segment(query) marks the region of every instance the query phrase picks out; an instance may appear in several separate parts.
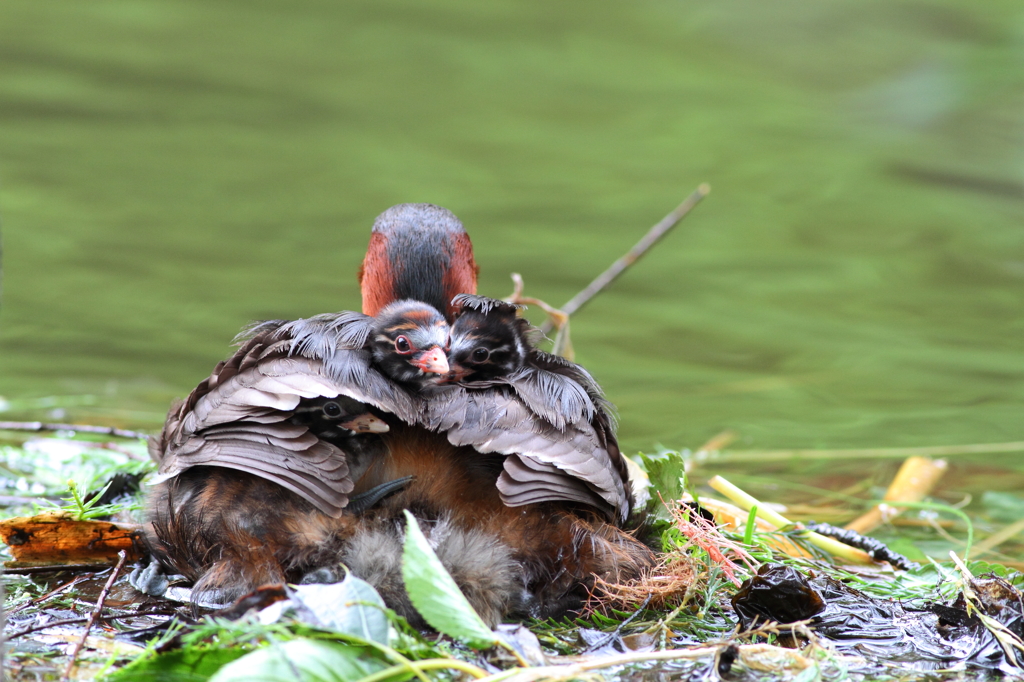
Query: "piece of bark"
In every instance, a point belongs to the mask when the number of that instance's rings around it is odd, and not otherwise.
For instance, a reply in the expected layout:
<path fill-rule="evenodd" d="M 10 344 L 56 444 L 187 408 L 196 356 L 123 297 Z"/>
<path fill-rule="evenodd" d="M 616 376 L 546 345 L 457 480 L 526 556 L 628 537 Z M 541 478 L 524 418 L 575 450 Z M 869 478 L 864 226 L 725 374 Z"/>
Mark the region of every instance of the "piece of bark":
<path fill-rule="evenodd" d="M 111 564 L 117 561 L 119 551 L 124 550 L 130 560 L 139 559 L 141 552 L 141 538 L 138 526 L 134 524 L 117 524 L 106 521 L 76 521 L 71 513 L 53 510 L 30 517 L 17 517 L 0 521 L 0 537 L 10 548 L 14 561 L 4 563 L 9 567 L 45 566 L 59 564 Z"/>

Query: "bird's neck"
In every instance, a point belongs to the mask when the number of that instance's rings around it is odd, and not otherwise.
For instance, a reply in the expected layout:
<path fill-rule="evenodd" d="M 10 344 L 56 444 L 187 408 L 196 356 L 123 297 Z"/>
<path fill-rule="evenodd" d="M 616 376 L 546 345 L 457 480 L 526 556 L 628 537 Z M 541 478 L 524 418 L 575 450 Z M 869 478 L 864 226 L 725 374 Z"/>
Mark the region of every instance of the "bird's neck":
<path fill-rule="evenodd" d="M 410 299 L 425 302 L 444 312 L 450 320 L 453 314 L 451 299 L 460 293 L 476 293 L 477 270 L 470 240 L 464 233 L 455 235 L 443 233 L 410 232 L 386 235 L 373 233 L 360 273 L 363 312 L 374 317 L 385 306 L 397 300 Z"/>

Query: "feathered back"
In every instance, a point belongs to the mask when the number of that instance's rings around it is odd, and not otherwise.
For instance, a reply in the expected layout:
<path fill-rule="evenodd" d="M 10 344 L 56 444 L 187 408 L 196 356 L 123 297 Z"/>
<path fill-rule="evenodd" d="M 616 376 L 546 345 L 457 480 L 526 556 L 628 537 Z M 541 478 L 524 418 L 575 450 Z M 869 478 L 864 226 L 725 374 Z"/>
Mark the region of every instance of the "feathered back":
<path fill-rule="evenodd" d="M 161 436 L 150 445 L 165 480 L 194 465 L 224 466 L 254 473 L 290 489 L 334 517 L 342 514 L 354 485 L 352 470 L 364 470 L 377 436 L 354 436 L 344 441 L 323 439 L 295 416 L 301 402 L 342 395 L 391 414 L 406 423 L 445 433 L 450 444 L 507 456 L 497 488 L 509 507 L 548 501 L 568 501 L 591 506 L 621 521 L 631 510 L 627 471 L 615 438 L 613 418 L 597 384 L 582 367 L 530 347 L 524 364 L 510 375 L 489 381 L 439 387 L 423 394 L 413 393 L 378 372 L 366 347 L 374 326 L 374 318 L 350 311 L 288 322 L 274 321 L 252 326 L 238 351 L 219 366 L 186 400 L 173 407 Z M 507 313 L 510 309 L 492 305 L 491 310 Z"/>
<path fill-rule="evenodd" d="M 253 326 L 244 333 L 250 336 L 232 357 L 221 363 L 185 400 L 173 406 L 160 437 L 150 442 L 151 453 L 160 466 L 158 480 L 166 480 L 189 468 L 204 465 L 232 468 L 253 473 L 295 492 L 331 516 L 340 516 L 354 487 L 351 471 L 365 469 L 365 458 L 382 454 L 379 438 L 366 434 L 329 442 L 310 430 L 310 426 L 296 415 L 303 401 L 346 396 L 415 422 L 421 400 L 406 393 L 372 367 L 368 351 L 363 349 L 370 319 L 363 315 L 349 312 L 288 322 L 274 321 Z"/>

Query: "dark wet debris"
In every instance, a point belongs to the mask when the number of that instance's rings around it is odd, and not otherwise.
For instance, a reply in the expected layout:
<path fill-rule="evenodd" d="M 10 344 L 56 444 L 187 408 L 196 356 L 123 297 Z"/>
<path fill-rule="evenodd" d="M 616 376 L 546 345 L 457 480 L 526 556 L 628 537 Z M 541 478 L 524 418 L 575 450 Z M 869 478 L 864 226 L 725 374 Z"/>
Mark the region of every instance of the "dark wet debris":
<path fill-rule="evenodd" d="M 763 622 L 793 623 L 809 619 L 826 609 L 825 601 L 801 573 L 793 567 L 778 565 L 763 565 L 755 577 L 744 582 L 732 600 L 732 605 L 742 626 L 747 630 Z"/>
<path fill-rule="evenodd" d="M 913 570 L 919 568 L 919 564 L 892 550 L 886 545 L 877 539 L 863 535 L 855 531 L 827 524 L 810 521 L 804 524 L 806 528 L 825 536 L 830 537 L 852 547 L 863 550 L 874 560 L 880 562 L 886 562 L 898 570 Z"/>
<path fill-rule="evenodd" d="M 789 566 L 764 565 L 756 576 L 746 581 L 732 600 L 733 607 L 743 629 L 748 630 L 770 621 L 782 624 L 806 622 L 809 630 L 831 641 L 838 652 L 861 656 L 869 660 L 898 664 L 906 670 L 927 671 L 976 669 L 996 671 L 1016 677 L 1024 675 L 1024 646 L 1016 648 L 1024 638 L 1024 598 L 1014 586 L 996 576 L 970 580 L 966 589 L 951 603 L 934 602 L 906 603 L 872 597 L 828 576 L 802 573 Z M 798 627 L 783 631 L 782 642 L 797 645 L 801 639 Z"/>

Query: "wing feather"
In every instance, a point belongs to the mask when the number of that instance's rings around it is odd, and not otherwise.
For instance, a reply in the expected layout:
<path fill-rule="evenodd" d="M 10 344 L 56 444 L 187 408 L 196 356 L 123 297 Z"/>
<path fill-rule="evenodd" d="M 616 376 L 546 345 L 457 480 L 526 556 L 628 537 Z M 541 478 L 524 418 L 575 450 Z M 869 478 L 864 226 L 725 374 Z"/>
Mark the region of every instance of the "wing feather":
<path fill-rule="evenodd" d="M 629 514 L 631 500 L 608 447 L 608 434 L 599 420 L 592 424 L 582 403 L 571 422 L 565 414 L 559 425 L 544 417 L 554 408 L 535 410 L 532 401 L 524 400 L 515 382 L 505 386 L 493 382 L 485 388 L 456 387 L 428 401 L 425 426 L 446 433 L 449 442 L 457 446 L 470 446 L 482 453 L 496 453 L 513 456 L 506 459 L 506 468 L 499 480 L 499 490 L 506 504 L 516 506 L 530 502 L 563 500 L 590 504 L 622 520 Z M 530 478 L 528 469 L 538 474 Z"/>
<path fill-rule="evenodd" d="M 505 459 L 503 471 L 497 482 L 497 486 L 507 504 L 511 506 L 521 506 L 530 502 L 551 499 L 552 494 L 557 495 L 559 499 L 581 502 L 610 512 L 610 505 L 592 489 L 579 479 L 568 475 L 557 467 L 539 462 L 528 457 L 511 456 Z"/>
<path fill-rule="evenodd" d="M 150 443 L 151 452 L 159 465 L 160 481 L 195 466 L 218 466 L 249 472 L 292 490 L 329 515 L 340 516 L 354 485 L 351 473 L 364 471 L 368 463 L 363 452 L 349 451 L 318 436 L 296 414 L 303 400 L 346 396 L 415 423 L 423 399 L 411 395 L 374 369 L 364 347 L 373 319 L 361 314 L 345 312 L 289 322 L 275 321 L 259 324 L 243 333 L 241 347 L 181 402 L 173 406 L 161 435 Z M 368 435 L 355 437 L 361 440 L 378 438 Z"/>
<path fill-rule="evenodd" d="M 445 433 L 452 445 L 473 447 L 477 452 L 507 455 L 497 486 L 504 502 L 511 506 L 551 501 L 568 501 L 596 507 L 614 518 L 624 519 L 632 506 L 625 465 L 615 439 L 613 416 L 595 381 L 582 367 L 532 349 L 527 366 L 503 379 L 449 387 L 422 396 L 412 394 L 374 369 L 366 345 L 374 320 L 358 313 L 338 313 L 289 322 L 271 321 L 248 329 L 237 352 L 223 363 L 182 402 L 173 406 L 163 433 L 150 444 L 163 479 L 196 465 L 223 466 L 257 474 L 301 495 L 327 514 L 340 515 L 353 487 L 352 470 L 364 470 L 368 463 L 333 443 L 326 442 L 293 418 L 303 400 L 344 396 L 393 414 L 406 423 Z"/>

